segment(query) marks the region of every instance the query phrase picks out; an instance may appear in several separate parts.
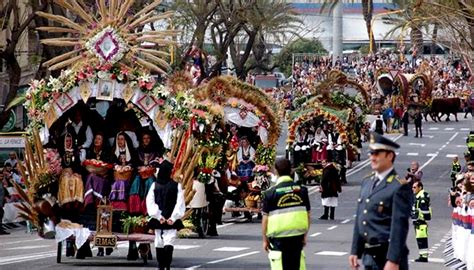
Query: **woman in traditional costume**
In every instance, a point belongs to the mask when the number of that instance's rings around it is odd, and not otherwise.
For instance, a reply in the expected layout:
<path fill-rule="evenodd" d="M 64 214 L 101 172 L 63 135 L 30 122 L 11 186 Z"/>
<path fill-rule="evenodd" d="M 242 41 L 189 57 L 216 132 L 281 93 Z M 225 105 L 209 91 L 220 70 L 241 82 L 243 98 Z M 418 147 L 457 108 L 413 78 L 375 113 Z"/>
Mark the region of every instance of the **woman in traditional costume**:
<path fill-rule="evenodd" d="M 91 173 L 87 176 L 85 193 L 84 198 L 84 203 L 86 207 L 91 204 L 95 203 L 94 206 L 98 205 L 103 198 L 106 197 L 110 190 L 108 182 L 105 175 L 98 175 L 94 173 Z M 106 163 L 110 163 L 110 158 L 109 154 L 105 145 L 104 137 L 102 133 L 97 133 L 94 138 L 93 146 L 88 149 L 86 153 L 86 159 L 94 159 Z"/>
<path fill-rule="evenodd" d="M 155 245 L 159 269 L 170 269 L 174 247 L 173 244 L 177 234 L 177 230 L 184 228 L 181 220 L 185 212 L 184 194 L 180 183 L 175 182 L 171 177 L 173 165 L 165 159 L 159 166 L 157 181 L 153 183 L 147 195 L 146 200 L 147 209 L 148 213 L 152 218 L 148 224 L 150 228 L 155 230 Z"/>
<path fill-rule="evenodd" d="M 96 219 L 97 205 L 106 198 L 110 191 L 110 183 L 107 178 L 107 174 L 101 175 L 90 173 L 87 177 L 84 199 L 85 212 L 82 216 L 84 219 L 83 224 L 91 229 L 94 229 L 96 225 Z M 94 137 L 93 144 L 86 152 L 86 159 L 92 159 L 106 163 L 110 163 L 110 156 L 107 148 L 105 144 L 104 135 L 101 133 L 97 133 Z M 80 252 L 83 248 L 87 250 L 87 247 L 90 251 L 89 241 L 80 249 L 76 258 L 84 259 L 84 255 L 91 251 L 84 252 Z M 96 256 L 104 256 L 104 249 L 100 247 Z M 112 253 L 113 249 L 107 248 L 106 254 L 109 255 Z"/>
<path fill-rule="evenodd" d="M 64 142 L 63 146 L 59 151 L 59 152 L 61 156 L 61 164 L 62 168 L 71 168 L 74 172 L 79 173 L 81 172 L 81 162 L 80 153 L 76 146 L 74 144 L 73 137 L 70 133 L 66 133 L 64 137 Z"/>
<path fill-rule="evenodd" d="M 126 138 L 127 135 L 123 132 L 119 132 L 116 136 L 115 145 L 113 152 L 113 158 L 115 166 L 114 181 L 111 187 L 111 191 L 109 197 L 109 199 L 114 210 L 123 211 L 127 211 L 128 207 L 127 207 L 129 187 L 129 182 L 131 175 L 132 167 L 134 163 L 133 155 L 133 148 L 130 148 Z"/>
<path fill-rule="evenodd" d="M 161 157 L 158 152 L 154 149 L 150 134 L 147 132 L 142 135 L 140 145 L 138 149 L 138 174 L 135 178 L 131 186 L 130 191 L 128 205 L 130 214 L 141 214 L 146 215 L 146 206 L 145 199 L 148 192 L 151 186 L 154 181 L 154 177 L 153 173 L 158 162 Z"/>
<path fill-rule="evenodd" d="M 241 138 L 241 144 L 237 153 L 237 156 L 239 164 L 238 166 L 237 173 L 238 176 L 241 177 L 241 180 L 248 180 L 253 174 L 253 169 L 255 166 L 254 160 L 255 156 L 255 151 L 251 146 L 247 138 L 245 136 Z"/>
<path fill-rule="evenodd" d="M 313 141 L 312 146 L 313 146 L 312 151 L 312 162 L 320 162 L 327 159 L 327 149 L 326 151 L 327 143 L 327 137 L 320 127 L 318 127 L 315 132 Z"/>

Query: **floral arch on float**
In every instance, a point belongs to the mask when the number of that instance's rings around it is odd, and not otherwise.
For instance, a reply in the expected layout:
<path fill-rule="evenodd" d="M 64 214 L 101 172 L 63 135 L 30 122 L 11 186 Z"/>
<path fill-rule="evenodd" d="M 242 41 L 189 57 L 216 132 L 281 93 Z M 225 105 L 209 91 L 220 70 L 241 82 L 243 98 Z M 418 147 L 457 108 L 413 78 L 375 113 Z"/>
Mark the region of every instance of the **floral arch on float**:
<path fill-rule="evenodd" d="M 333 70 L 328 73 L 328 78 L 317 85 L 312 90 L 312 94 L 295 100 L 293 104 L 296 109 L 290 117 L 287 144 L 288 153 L 290 157 L 294 157 L 294 151 L 299 149 L 297 141 L 298 129 L 307 125 L 316 123 L 317 126 L 321 126 L 325 123 L 333 125 L 335 131 L 339 134 L 342 144 L 356 156 L 360 139 L 356 131 L 364 125 L 365 121 L 365 115 L 369 112 L 368 104 L 369 98 L 367 92 L 364 87 L 349 78 L 343 73 L 337 70 Z"/>
<path fill-rule="evenodd" d="M 90 107 L 92 105 L 100 116 L 104 118 L 111 103 L 120 102 L 125 110 L 133 110 L 141 125 L 152 125 L 156 131 L 168 152 L 168 157 L 174 164 L 173 172 L 176 180 L 183 184 L 186 204 L 191 200 L 194 194 L 192 189 L 194 170 L 198 166 L 199 178 L 208 179 L 212 176 L 207 171 L 214 169 L 218 160 L 220 138 L 210 139 L 215 137 L 214 129 L 220 125 L 223 113 L 219 106 L 204 106 L 195 102 L 194 97 L 190 94 L 191 84 L 184 72 L 178 72 L 169 77 L 166 86 L 159 82 L 169 69 L 166 48 L 175 43 L 172 39 L 178 32 L 174 30 L 164 30 L 142 31 L 144 25 L 154 22 L 167 19 L 172 16 L 171 12 L 157 13 L 156 8 L 161 1 L 155 0 L 134 14 L 129 11 L 135 0 L 99 0 L 94 4 L 95 10 L 88 10 L 80 0 L 54 0 L 55 3 L 80 18 L 81 25 L 65 17 L 41 12 L 36 13 L 42 17 L 61 26 L 39 27 L 37 30 L 63 34 L 68 37 L 62 37 L 40 40 L 45 45 L 71 48 L 71 50 L 44 63 L 50 71 L 61 71 L 59 76 L 32 81 L 25 97 L 25 105 L 30 121 L 28 128 L 32 140 L 27 140 L 25 166 L 20 168 L 24 177 L 28 192 L 20 194 L 24 201 L 20 207 L 21 214 L 38 228 L 42 228 L 42 221 L 37 217 L 49 215 L 38 204 L 45 205 L 41 189 L 52 183 L 42 180 L 55 178 L 49 170 L 47 158 L 43 153 L 43 145 L 48 143 L 50 128 L 73 107 L 80 103 Z"/>

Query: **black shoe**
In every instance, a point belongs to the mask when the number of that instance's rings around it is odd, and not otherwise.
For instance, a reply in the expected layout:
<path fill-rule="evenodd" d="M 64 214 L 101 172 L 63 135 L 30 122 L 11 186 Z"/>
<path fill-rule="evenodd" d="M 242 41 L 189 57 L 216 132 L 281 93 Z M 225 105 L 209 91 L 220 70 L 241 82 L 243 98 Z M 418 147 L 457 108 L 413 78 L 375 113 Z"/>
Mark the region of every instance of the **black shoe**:
<path fill-rule="evenodd" d="M 98 252 L 96 256 L 99 257 L 103 257 L 104 255 L 104 249 L 103 248 L 99 248 Z"/>
<path fill-rule="evenodd" d="M 0 235 L 10 235 L 10 233 L 6 231 L 2 230 L 0 230 Z"/>
<path fill-rule="evenodd" d="M 323 215 L 318 218 L 321 220 L 328 220 L 328 216 L 324 215 Z"/>
<path fill-rule="evenodd" d="M 105 255 L 110 256 L 113 252 L 113 248 L 106 248 L 105 253 Z"/>
<path fill-rule="evenodd" d="M 426 257 L 422 257 L 420 256 L 419 258 L 415 259 L 415 262 L 420 262 L 427 263 L 428 262 L 428 258 Z"/>

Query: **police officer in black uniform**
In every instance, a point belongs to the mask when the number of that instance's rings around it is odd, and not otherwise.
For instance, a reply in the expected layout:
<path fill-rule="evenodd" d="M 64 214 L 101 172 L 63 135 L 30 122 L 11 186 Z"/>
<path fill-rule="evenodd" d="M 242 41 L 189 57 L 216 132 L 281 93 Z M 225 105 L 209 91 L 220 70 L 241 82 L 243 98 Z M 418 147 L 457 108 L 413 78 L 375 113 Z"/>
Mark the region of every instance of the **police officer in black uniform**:
<path fill-rule="evenodd" d="M 349 262 L 352 269 L 358 269 L 360 258 L 366 269 L 375 270 L 402 269 L 408 269 L 408 250 L 406 243 L 409 227 L 409 221 L 414 198 L 410 186 L 405 179 L 400 179 L 394 169 L 393 164 L 396 156 L 395 151 L 399 145 L 377 133 L 371 133 L 369 146 L 371 166 L 374 171 L 370 176 L 363 180 L 357 208 L 351 252 Z"/>

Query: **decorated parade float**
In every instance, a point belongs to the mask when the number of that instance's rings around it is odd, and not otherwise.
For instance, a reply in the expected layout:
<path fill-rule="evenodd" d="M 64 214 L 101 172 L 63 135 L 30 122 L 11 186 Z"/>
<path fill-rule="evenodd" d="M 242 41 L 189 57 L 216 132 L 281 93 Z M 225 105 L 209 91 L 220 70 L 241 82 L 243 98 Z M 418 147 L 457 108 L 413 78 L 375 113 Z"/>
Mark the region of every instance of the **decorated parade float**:
<path fill-rule="evenodd" d="M 258 212 L 261 192 L 269 187 L 271 174 L 270 169 L 275 159 L 276 146 L 280 133 L 280 123 L 278 109 L 274 100 L 259 89 L 251 85 L 242 82 L 233 77 L 224 76 L 212 79 L 206 85 L 196 88 L 192 92 L 197 102 L 206 105 L 222 106 L 224 115 L 224 120 L 228 133 L 225 140 L 222 144 L 226 162 L 227 171 L 233 174 L 229 183 L 234 186 L 237 199 L 242 196 L 245 201 L 245 207 L 240 207 L 238 203 L 230 207 L 226 207 L 225 211 L 249 211 Z M 248 185 L 248 190 L 242 189 L 242 185 Z"/>
<path fill-rule="evenodd" d="M 173 30 L 142 31 L 144 25 L 169 18 L 173 13 L 156 13 L 160 1 L 154 1 L 135 14 L 130 14 L 134 0 L 97 1 L 95 7 L 86 7 L 80 1 L 57 1 L 56 3 L 78 17 L 79 24 L 65 17 L 41 12 L 38 15 L 62 26 L 41 27 L 37 30 L 55 33 L 65 33 L 63 37 L 42 40 L 42 44 L 70 48 L 71 50 L 44 63 L 52 71 L 61 71 L 59 76 L 33 81 L 25 96 L 25 105 L 30 121 L 26 143 L 26 157 L 19 169 L 27 187 L 26 191 L 16 186 L 24 201 L 19 207 L 21 215 L 35 226 L 42 237 L 57 239 L 58 245 L 57 261 L 61 263 L 62 243 L 66 243 L 66 256 L 74 256 L 74 250 L 80 250 L 92 241 L 94 246 L 101 248 L 115 248 L 118 241 L 150 243 L 155 237 L 147 234 L 146 194 L 155 177 L 158 166 L 165 158 L 174 163 L 173 176 L 183 186 L 186 204 L 194 198 L 193 179 L 207 181 L 219 158 L 220 139 L 210 140 L 218 128 L 222 129 L 223 110 L 217 106 L 198 104 L 188 92 L 191 84 L 183 73 L 177 73 L 168 79 L 166 85 L 162 83 L 169 68 L 167 49 L 177 32 Z M 151 254 L 149 244 L 138 247 L 145 263 Z M 82 135 L 73 137 L 74 132 Z M 191 208 L 186 215 L 191 216 Z"/>
<path fill-rule="evenodd" d="M 314 180 L 319 181 L 322 172 L 321 165 L 322 160 L 338 163 L 341 174 L 345 174 L 346 160 L 354 161 L 358 155 L 361 144 L 361 133 L 363 133 L 364 124 L 369 102 L 367 93 L 363 87 L 350 79 L 342 72 L 334 70 L 328 73 L 328 78 L 319 84 L 312 90 L 312 94 L 301 98 L 294 101 L 295 110 L 290 117 L 287 144 L 287 153 L 296 168 L 298 177 L 305 183 Z M 340 180 L 345 181 L 345 176 Z"/>
<path fill-rule="evenodd" d="M 40 236 L 55 239 L 58 244 L 57 262 L 61 263 L 63 244 L 66 243 L 66 256 L 74 256 L 75 251 L 89 250 L 85 256 L 90 256 L 90 244 L 109 254 L 119 241 L 129 241 L 130 248 L 140 242 L 138 249 L 145 262 L 151 258 L 150 244 L 154 239 L 147 227 L 146 195 L 157 174 L 159 166 L 165 159 L 173 163 L 172 179 L 182 184 L 187 208 L 185 226 L 192 228 L 202 236 L 219 221 L 228 184 L 235 185 L 239 191 L 235 200 L 246 202 L 245 211 L 258 211 L 261 191 L 270 185 L 270 168 L 274 161 L 276 144 L 281 131 L 276 103 L 259 89 L 229 77 L 217 77 L 194 90 L 186 72 L 177 72 L 170 76 L 165 73 L 169 70 L 167 50 L 177 32 L 171 29 L 144 31 L 143 25 L 169 18 L 173 13 L 156 13 L 160 1 L 154 1 L 135 14 L 130 14 L 134 0 L 100 0 L 91 8 L 75 0 L 68 1 L 56 0 L 56 3 L 78 17 L 80 24 L 62 16 L 39 12 L 38 15 L 62 26 L 41 27 L 37 30 L 65 34 L 61 37 L 42 40 L 43 44 L 72 49 L 44 63 L 51 70 L 59 75 L 32 82 L 26 94 L 24 103 L 30 119 L 27 138 L 25 160 L 18 166 L 27 189 L 15 186 L 24 201 L 19 205 L 20 215 L 37 228 Z M 249 151 L 249 139 L 243 144 L 243 135 L 254 136 L 254 152 Z M 129 248 L 127 259 L 134 260 L 139 256 L 131 256 Z M 240 171 L 248 173 L 234 178 Z"/>
<path fill-rule="evenodd" d="M 421 67 L 413 74 L 403 73 L 397 70 L 390 70 L 387 68 L 380 68 L 375 73 L 376 82 L 375 87 L 377 92 L 385 99 L 389 98 L 389 104 L 394 107 L 399 106 L 408 107 L 410 115 L 413 115 L 416 109 L 421 109 L 429 107 L 431 105 L 433 88 L 432 75 L 430 70 L 426 68 Z M 382 112 L 381 104 L 385 103 L 381 100 L 376 100 L 374 104 L 371 104 L 374 111 Z"/>

